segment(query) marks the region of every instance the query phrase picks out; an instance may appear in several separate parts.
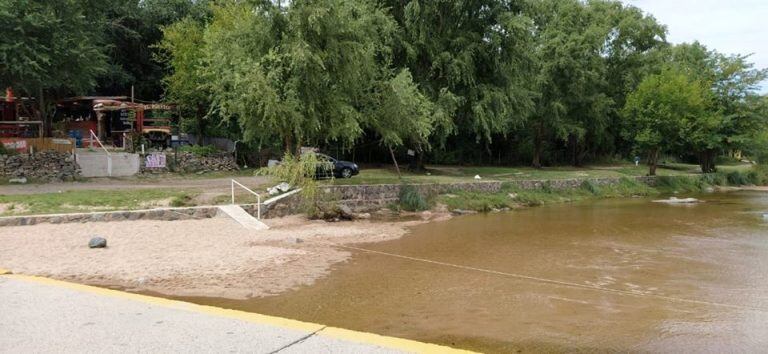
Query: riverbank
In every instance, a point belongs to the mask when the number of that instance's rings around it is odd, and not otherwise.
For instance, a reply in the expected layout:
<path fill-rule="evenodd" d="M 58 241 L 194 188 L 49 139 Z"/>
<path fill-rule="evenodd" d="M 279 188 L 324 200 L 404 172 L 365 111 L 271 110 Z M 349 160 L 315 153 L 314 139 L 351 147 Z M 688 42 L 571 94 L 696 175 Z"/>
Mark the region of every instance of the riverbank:
<path fill-rule="evenodd" d="M 523 188 L 512 182 L 502 184 L 500 191 L 491 193 L 483 192 L 467 192 L 463 191 L 435 196 L 423 196 L 425 200 L 429 200 L 447 205 L 448 210 L 486 212 L 559 203 L 565 203 L 593 199 L 632 197 L 645 197 L 649 196 L 712 192 L 718 190 L 738 189 L 753 190 L 766 190 L 768 182 L 768 170 L 764 167 L 757 167 L 747 170 L 734 170 L 704 175 L 658 176 L 650 183 L 644 183 L 635 178 L 622 177 L 613 183 L 599 184 L 592 180 L 583 180 L 577 188 L 554 188 L 550 181 L 545 181 L 537 188 Z"/>
<path fill-rule="evenodd" d="M 378 221 L 366 220 L 333 223 L 294 216 L 267 220 L 271 230 L 255 233 L 244 229 L 231 220 L 222 218 L 200 220 L 160 221 L 142 220 L 98 223 L 48 224 L 0 228 L 0 266 L 25 274 L 38 275 L 96 285 L 118 287 L 134 291 L 146 291 L 175 296 L 210 296 L 238 299 L 275 295 L 300 286 L 308 285 L 328 274 L 332 266 L 349 259 L 350 253 L 334 244 L 374 242 L 396 239 L 407 233 L 409 228 L 423 223 L 448 219 L 452 213 L 489 212 L 592 199 L 651 196 L 658 194 L 683 194 L 716 189 L 712 186 L 729 186 L 763 181 L 764 175 L 750 171 L 715 175 L 659 177 L 650 185 L 635 178 L 622 178 L 615 180 L 583 180 L 574 188 L 559 188 L 570 183 L 542 181 L 533 188 L 523 188 L 519 182 L 498 183 L 494 193 L 468 190 L 441 192 L 432 196 L 420 194 L 430 188 L 402 188 L 400 198 L 373 217 Z M 87 248 L 87 240 L 96 235 L 106 237 L 110 243 L 108 249 L 96 250 Z"/>
<path fill-rule="evenodd" d="M 409 220 L 387 221 L 362 221 L 339 223 L 307 220 L 299 215 L 266 221 L 272 229 L 256 233 L 243 228 L 228 218 L 174 221 L 133 221 L 75 224 L 47 224 L 0 228 L 0 259 L 3 267 L 20 274 L 35 275 L 87 284 L 122 288 L 132 291 L 147 291 L 176 296 L 212 296 L 236 299 L 273 295 L 304 285 L 308 285 L 329 272 L 331 266 L 349 259 L 349 252 L 336 248 L 333 244 L 382 241 L 402 237 L 409 227 L 423 223 L 448 218 L 448 214 L 427 212 L 417 215 Z M 96 234 L 108 239 L 108 247 L 104 249 L 88 249 L 87 242 Z"/>

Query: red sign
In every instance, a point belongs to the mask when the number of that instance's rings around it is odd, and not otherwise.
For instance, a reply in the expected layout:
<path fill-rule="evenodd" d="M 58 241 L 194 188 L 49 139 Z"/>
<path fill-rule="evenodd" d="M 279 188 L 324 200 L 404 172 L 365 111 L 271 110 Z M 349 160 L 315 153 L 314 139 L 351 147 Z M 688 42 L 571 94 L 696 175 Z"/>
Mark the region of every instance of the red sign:
<path fill-rule="evenodd" d="M 26 140 L 17 138 L 0 138 L 0 141 L 6 149 L 11 150 L 15 150 L 21 153 L 26 153 L 28 149 L 28 145 Z"/>

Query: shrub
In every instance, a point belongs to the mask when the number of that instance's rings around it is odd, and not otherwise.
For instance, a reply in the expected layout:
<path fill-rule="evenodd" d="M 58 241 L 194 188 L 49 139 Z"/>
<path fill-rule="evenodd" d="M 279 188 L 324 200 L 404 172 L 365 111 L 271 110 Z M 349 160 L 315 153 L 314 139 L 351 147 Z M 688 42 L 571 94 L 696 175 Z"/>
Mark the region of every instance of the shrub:
<path fill-rule="evenodd" d="M 743 173 L 739 171 L 732 171 L 726 174 L 727 180 L 729 185 L 736 186 L 740 186 L 744 185 L 753 184 L 748 173 Z"/>
<path fill-rule="evenodd" d="M 656 186 L 660 191 L 667 192 L 692 192 L 701 191 L 706 185 L 705 181 L 699 177 L 677 176 L 658 176 L 656 180 Z"/>
<path fill-rule="evenodd" d="M 592 181 L 588 180 L 586 180 L 582 182 L 581 187 L 582 188 L 590 193 L 594 195 L 600 195 L 601 193 L 601 189 L 597 184 Z"/>
<path fill-rule="evenodd" d="M 726 175 L 720 171 L 716 173 L 711 173 L 703 175 L 700 178 L 703 183 L 714 186 L 723 186 L 728 184 L 728 180 Z"/>
<path fill-rule="evenodd" d="M 191 196 L 184 194 L 175 197 L 171 199 L 170 204 L 170 206 L 175 207 L 182 207 L 195 205 L 194 204 Z"/>
<path fill-rule="evenodd" d="M 399 196 L 399 202 L 400 206 L 403 210 L 410 211 L 421 211 L 429 209 L 429 204 L 422 194 L 413 186 L 409 185 L 402 185 Z"/>

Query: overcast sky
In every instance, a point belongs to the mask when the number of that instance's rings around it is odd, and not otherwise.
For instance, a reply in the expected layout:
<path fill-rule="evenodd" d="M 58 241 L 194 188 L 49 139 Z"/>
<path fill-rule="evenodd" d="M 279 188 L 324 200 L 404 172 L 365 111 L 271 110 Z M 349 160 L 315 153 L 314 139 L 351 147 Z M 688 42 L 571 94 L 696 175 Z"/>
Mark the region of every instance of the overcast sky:
<path fill-rule="evenodd" d="M 768 68 L 768 0 L 624 0 L 624 2 L 634 5 L 651 14 L 668 29 L 668 41 L 675 43 L 698 41 L 710 48 L 726 54 L 754 54 L 750 59 L 759 68 Z M 768 94 L 768 81 L 763 86 L 763 92 Z"/>

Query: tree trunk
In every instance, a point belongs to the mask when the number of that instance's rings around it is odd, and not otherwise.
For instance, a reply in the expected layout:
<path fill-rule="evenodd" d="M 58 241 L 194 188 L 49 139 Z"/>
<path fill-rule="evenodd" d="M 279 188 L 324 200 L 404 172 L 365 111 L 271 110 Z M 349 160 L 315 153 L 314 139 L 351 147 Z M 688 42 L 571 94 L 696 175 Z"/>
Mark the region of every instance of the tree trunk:
<path fill-rule="evenodd" d="M 41 87 L 38 91 L 38 108 L 39 120 L 43 122 L 43 128 L 45 136 L 51 136 L 52 128 L 52 122 L 48 116 L 46 106 L 44 94 L 44 91 Z"/>
<path fill-rule="evenodd" d="M 572 166 L 577 167 L 579 166 L 578 147 L 578 138 L 573 134 L 569 134 L 568 139 L 568 144 L 570 156 L 570 162 Z"/>
<path fill-rule="evenodd" d="M 713 149 L 705 149 L 699 153 L 699 158 L 700 166 L 702 173 L 712 173 L 716 172 L 715 159 L 716 151 Z"/>
<path fill-rule="evenodd" d="M 400 179 L 402 178 L 398 163 L 396 159 L 395 155 L 391 146 L 388 146 L 389 151 L 393 162 L 397 172 L 399 180 Z"/>
<path fill-rule="evenodd" d="M 535 168 L 539 169 L 542 167 L 541 163 L 542 143 L 543 145 L 542 138 L 543 128 L 541 122 L 535 131 L 534 142 L 533 158 L 532 165 Z"/>
<path fill-rule="evenodd" d="M 648 163 L 649 165 L 649 176 L 655 176 L 656 174 L 657 165 L 659 153 L 658 147 L 649 151 Z"/>
<path fill-rule="evenodd" d="M 285 134 L 284 137 L 284 149 L 286 153 L 294 154 L 293 148 L 293 142 L 292 135 L 290 134 Z"/>

